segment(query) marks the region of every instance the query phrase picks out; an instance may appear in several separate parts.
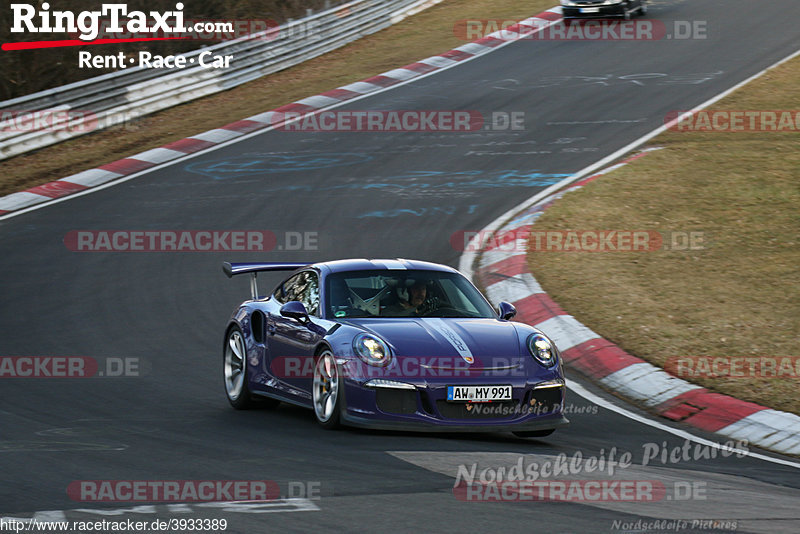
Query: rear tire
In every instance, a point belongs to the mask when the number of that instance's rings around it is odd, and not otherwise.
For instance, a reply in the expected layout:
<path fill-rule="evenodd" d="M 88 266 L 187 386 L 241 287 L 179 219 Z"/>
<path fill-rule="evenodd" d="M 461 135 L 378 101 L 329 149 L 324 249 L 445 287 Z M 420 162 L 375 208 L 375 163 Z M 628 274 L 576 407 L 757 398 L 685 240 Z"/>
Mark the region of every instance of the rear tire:
<path fill-rule="evenodd" d="M 550 435 L 555 432 L 555 429 L 548 429 L 550 430 L 530 431 L 519 431 L 511 432 L 516 436 L 522 438 L 526 438 L 545 437 Z"/>
<path fill-rule="evenodd" d="M 231 406 L 238 410 L 250 409 L 253 405 L 250 391 L 248 386 L 246 352 L 245 340 L 241 330 L 238 326 L 234 326 L 228 332 L 223 352 L 223 375 L 226 395 Z"/>
<path fill-rule="evenodd" d="M 266 397 L 254 396 L 249 389 L 248 382 L 247 364 L 245 339 L 239 327 L 235 326 L 229 330 L 223 352 L 223 375 L 226 393 L 229 402 L 236 410 L 243 410 L 253 408 L 274 408 L 281 404 L 278 400 Z"/>

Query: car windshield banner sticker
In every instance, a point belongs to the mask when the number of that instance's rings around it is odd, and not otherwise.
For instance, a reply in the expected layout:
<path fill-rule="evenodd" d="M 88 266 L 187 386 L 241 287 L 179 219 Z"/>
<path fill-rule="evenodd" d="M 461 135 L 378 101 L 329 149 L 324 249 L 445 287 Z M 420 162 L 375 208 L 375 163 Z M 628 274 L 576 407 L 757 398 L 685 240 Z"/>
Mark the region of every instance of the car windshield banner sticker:
<path fill-rule="evenodd" d="M 474 363 L 474 358 L 465 341 L 441 319 L 437 318 L 430 318 L 423 321 L 429 326 L 447 339 L 465 361 L 470 364 Z"/>

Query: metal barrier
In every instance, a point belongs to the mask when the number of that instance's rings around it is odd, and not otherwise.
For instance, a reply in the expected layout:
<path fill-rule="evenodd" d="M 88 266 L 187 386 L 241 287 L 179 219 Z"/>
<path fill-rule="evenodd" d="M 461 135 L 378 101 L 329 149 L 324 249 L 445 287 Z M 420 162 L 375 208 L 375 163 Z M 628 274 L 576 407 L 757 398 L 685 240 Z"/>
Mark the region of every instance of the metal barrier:
<path fill-rule="evenodd" d="M 217 44 L 179 55 L 186 56 L 188 68 L 129 68 L 0 103 L 0 116 L 13 117 L 0 121 L 0 160 L 135 119 L 142 116 L 231 88 L 301 63 L 392 25 L 443 0 L 352 0 L 332 8 L 247 37 Z M 214 56 L 232 55 L 229 67 L 221 69 L 205 68 L 197 64 L 198 56 L 209 51 Z M 24 129 L 18 126 L 28 116 Z M 32 115 L 20 115 L 21 111 Z"/>

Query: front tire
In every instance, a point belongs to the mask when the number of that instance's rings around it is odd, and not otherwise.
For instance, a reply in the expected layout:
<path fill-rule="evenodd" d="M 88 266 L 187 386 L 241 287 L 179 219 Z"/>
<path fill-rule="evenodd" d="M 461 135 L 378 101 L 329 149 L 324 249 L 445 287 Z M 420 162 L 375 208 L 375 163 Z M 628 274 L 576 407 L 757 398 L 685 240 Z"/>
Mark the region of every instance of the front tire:
<path fill-rule="evenodd" d="M 325 349 L 319 355 L 314 368 L 313 383 L 312 389 L 314 410 L 317 421 L 323 428 L 330 429 L 336 428 L 340 425 L 341 387 L 341 382 L 335 358 L 331 350 Z"/>

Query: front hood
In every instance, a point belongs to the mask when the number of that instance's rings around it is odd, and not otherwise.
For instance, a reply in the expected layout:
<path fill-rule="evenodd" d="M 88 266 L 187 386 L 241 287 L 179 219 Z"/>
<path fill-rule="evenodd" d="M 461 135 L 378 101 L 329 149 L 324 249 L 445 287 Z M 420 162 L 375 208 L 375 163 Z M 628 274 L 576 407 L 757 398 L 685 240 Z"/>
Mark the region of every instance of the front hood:
<path fill-rule="evenodd" d="M 400 360 L 412 358 L 429 364 L 447 366 L 447 362 L 460 366 L 467 365 L 472 369 L 490 368 L 517 364 L 520 358 L 520 343 L 517 331 L 512 323 L 495 319 L 457 318 L 382 318 L 353 320 L 351 324 L 380 337 L 388 343 L 396 359 Z"/>

